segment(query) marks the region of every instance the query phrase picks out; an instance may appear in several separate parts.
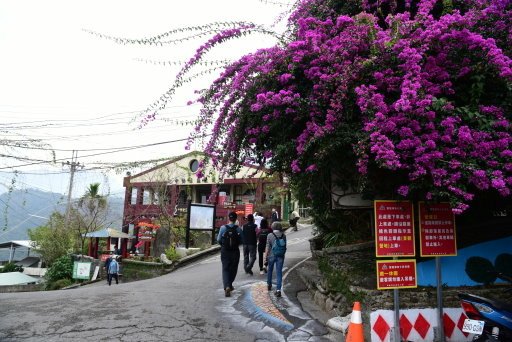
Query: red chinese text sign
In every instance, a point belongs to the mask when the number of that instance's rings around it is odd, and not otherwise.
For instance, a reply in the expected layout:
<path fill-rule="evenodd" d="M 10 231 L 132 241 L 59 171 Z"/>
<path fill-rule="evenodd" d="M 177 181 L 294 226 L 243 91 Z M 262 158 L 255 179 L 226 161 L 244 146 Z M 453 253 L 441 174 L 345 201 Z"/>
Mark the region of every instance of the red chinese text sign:
<path fill-rule="evenodd" d="M 455 218 L 449 203 L 436 203 L 432 204 L 423 202 L 419 202 L 420 248 L 420 254 L 422 257 L 429 256 L 457 256 Z"/>
<path fill-rule="evenodd" d="M 397 256 L 415 256 L 414 222 L 413 207 L 412 203 L 410 201 L 374 200 L 375 219 L 376 257 Z"/>
<path fill-rule="evenodd" d="M 377 260 L 377 286 L 378 290 L 404 288 L 417 288 L 416 264 L 416 260 L 412 259 L 405 259 L 403 260 Z"/>

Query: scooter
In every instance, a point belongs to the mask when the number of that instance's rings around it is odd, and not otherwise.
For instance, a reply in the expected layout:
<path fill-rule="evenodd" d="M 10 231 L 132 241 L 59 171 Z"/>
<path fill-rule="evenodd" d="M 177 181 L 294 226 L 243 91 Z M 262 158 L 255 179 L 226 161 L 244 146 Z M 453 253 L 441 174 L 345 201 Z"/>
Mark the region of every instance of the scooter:
<path fill-rule="evenodd" d="M 512 341 L 512 304 L 493 300 L 470 294 L 464 293 L 459 293 L 458 296 L 461 302 L 461 305 L 468 319 L 465 320 L 462 331 L 468 333 L 475 334 L 473 341 L 488 342 L 507 342 Z M 499 278 L 512 283 L 512 278 L 506 276 L 502 274 L 497 274 Z"/>

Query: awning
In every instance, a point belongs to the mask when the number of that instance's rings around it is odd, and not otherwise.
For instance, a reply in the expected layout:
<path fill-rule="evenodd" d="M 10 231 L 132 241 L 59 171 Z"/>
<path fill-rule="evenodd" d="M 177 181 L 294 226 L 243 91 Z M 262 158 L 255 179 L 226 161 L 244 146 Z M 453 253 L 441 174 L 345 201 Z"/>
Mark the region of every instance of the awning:
<path fill-rule="evenodd" d="M 85 237 L 94 238 L 109 238 L 107 237 L 116 238 L 126 238 L 131 239 L 135 237 L 133 236 L 118 230 L 111 228 L 107 228 L 98 231 L 92 232 L 85 234 Z"/>
<path fill-rule="evenodd" d="M 16 248 L 20 247 L 33 248 L 35 247 L 35 242 L 30 240 L 12 240 L 14 241 L 9 241 L 0 243 L 0 249 L 3 248 L 9 248 L 13 247 Z"/>
<path fill-rule="evenodd" d="M 8 272 L 6 273 L 0 273 L 0 286 L 15 285 L 21 285 L 35 283 L 39 283 L 40 279 L 32 277 L 22 273 L 18 272 Z"/>

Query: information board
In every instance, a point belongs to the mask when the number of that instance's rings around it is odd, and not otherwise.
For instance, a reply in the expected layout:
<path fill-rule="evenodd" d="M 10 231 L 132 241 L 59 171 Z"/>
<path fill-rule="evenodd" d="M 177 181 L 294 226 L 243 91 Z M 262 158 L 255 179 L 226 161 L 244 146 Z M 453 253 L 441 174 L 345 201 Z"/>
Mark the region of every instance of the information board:
<path fill-rule="evenodd" d="M 413 206 L 410 201 L 374 200 L 375 219 L 376 257 L 400 256 L 415 256 L 414 221 Z"/>
<path fill-rule="evenodd" d="M 420 243 L 420 254 L 422 257 L 433 256 L 457 256 L 455 218 L 449 203 L 432 203 L 419 202 L 419 209 Z"/>
<path fill-rule="evenodd" d="M 214 229 L 215 209 L 213 205 L 198 204 L 192 203 L 194 204 L 190 204 L 189 219 L 189 229 L 194 230 L 210 230 Z"/>
<path fill-rule="evenodd" d="M 380 290 L 387 289 L 410 288 L 417 288 L 416 264 L 416 260 L 412 259 L 405 259 L 403 260 L 377 260 L 377 288 Z"/>
<path fill-rule="evenodd" d="M 73 265 L 73 278 L 76 279 L 82 279 L 89 280 L 90 278 L 90 274 L 92 262 L 81 262 L 75 261 Z"/>

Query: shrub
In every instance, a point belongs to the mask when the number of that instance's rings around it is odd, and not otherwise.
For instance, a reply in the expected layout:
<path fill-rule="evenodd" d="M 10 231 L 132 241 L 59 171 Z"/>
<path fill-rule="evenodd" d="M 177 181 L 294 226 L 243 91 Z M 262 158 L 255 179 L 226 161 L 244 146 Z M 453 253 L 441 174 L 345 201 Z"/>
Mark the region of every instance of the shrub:
<path fill-rule="evenodd" d="M 21 266 L 15 265 L 15 264 L 11 262 L 4 265 L 4 266 L 1 270 L 0 268 L 0 273 L 15 272 L 23 272 L 23 267 Z"/>
<path fill-rule="evenodd" d="M 62 256 L 55 261 L 49 268 L 45 276 L 47 280 L 51 283 L 63 279 L 72 279 L 73 265 L 72 259 L 68 256 Z"/>
<path fill-rule="evenodd" d="M 170 246 L 169 248 L 165 250 L 165 254 L 169 260 L 174 261 L 172 262 L 179 260 L 180 258 L 180 257 L 176 250 L 174 246 Z"/>
<path fill-rule="evenodd" d="M 56 290 L 64 288 L 73 284 L 73 280 L 69 279 L 59 279 L 61 280 L 56 280 L 58 281 L 48 283 L 46 287 L 47 290 Z"/>

